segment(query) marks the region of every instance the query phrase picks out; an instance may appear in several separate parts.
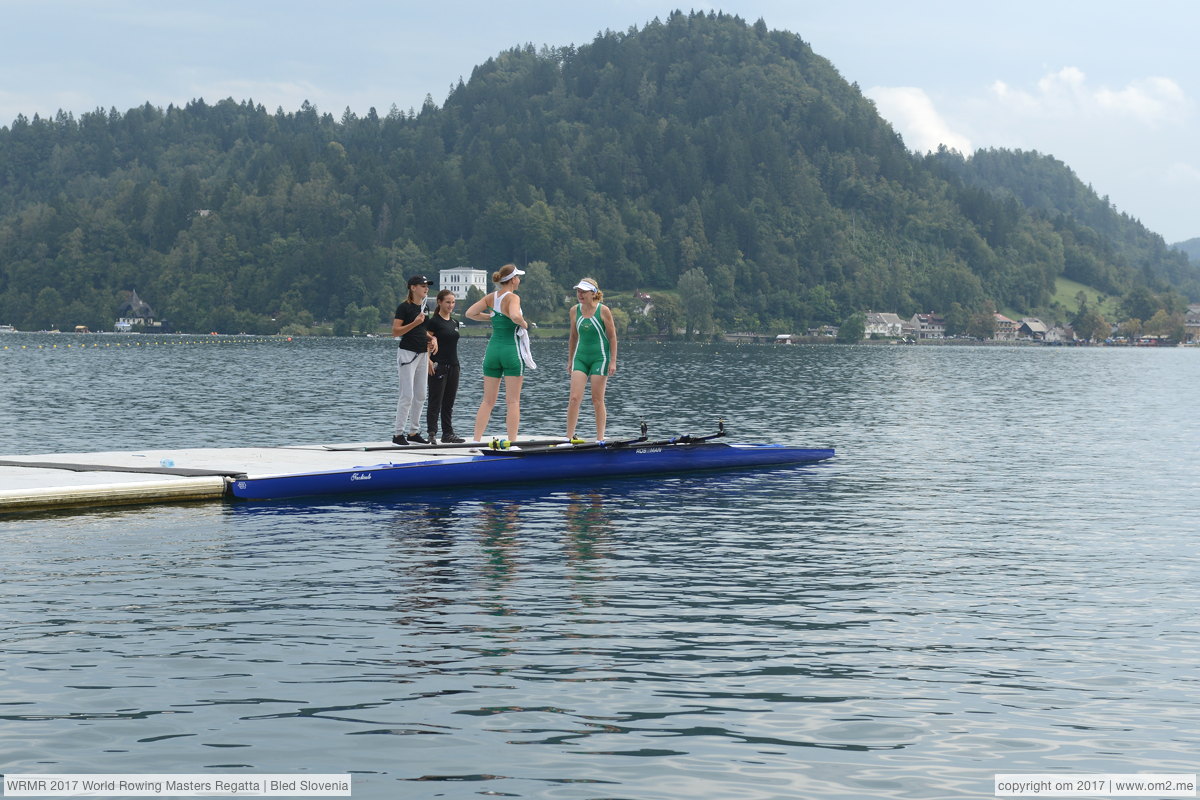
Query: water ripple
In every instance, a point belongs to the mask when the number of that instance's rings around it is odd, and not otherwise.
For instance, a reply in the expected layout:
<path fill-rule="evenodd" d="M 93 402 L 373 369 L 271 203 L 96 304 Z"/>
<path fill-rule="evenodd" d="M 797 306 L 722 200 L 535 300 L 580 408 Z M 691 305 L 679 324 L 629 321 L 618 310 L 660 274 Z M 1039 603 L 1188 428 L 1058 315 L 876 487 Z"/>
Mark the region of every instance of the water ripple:
<path fill-rule="evenodd" d="M 719 413 L 745 439 L 793 439 L 839 447 L 838 459 L 820 467 L 463 492 L 370 496 L 360 501 L 214 504 L 41 515 L 0 522 L 4 650 L 0 737 L 9 772 L 352 772 L 355 797 L 385 798 L 420 790 L 444 797 L 631 798 L 990 798 L 995 772 L 1192 772 L 1199 747 L 1200 633 L 1188 588 L 1200 577 L 1193 524 L 1200 425 L 1177 411 L 1197 383 L 1195 352 L 1060 351 L 1008 348 L 791 348 L 631 345 L 609 409 L 618 428 L 672 409 L 671 426 L 706 433 Z M 137 356 L 148 377 L 166 383 L 214 369 L 224 383 L 210 400 L 239 400 L 243 415 L 209 420 L 184 401 L 186 386 L 167 387 L 175 406 L 139 418 L 116 406 L 87 424 L 72 407 L 60 419 L 13 418 L 12 395 L 0 396 L 0 441 L 20 429 L 50 449 L 83 449 L 72 430 L 119 442 L 137 429 L 158 446 L 374 438 L 389 420 L 390 350 L 340 339 L 300 343 L 289 360 L 274 345 L 241 351 L 245 364 L 218 363 L 202 353 Z M 112 362 L 62 361 L 45 352 L 7 362 L 46 403 L 62 385 L 42 372 L 67 368 L 62 380 L 105 383 Z M 526 414 L 553 428 L 566 400 L 561 386 L 532 377 Z M 275 405 L 295 385 L 323 386 L 308 410 Z M 691 380 L 700 366 L 739 395 L 726 399 Z M 29 451 L 29 441 L 9 438 L 6 452 Z"/>

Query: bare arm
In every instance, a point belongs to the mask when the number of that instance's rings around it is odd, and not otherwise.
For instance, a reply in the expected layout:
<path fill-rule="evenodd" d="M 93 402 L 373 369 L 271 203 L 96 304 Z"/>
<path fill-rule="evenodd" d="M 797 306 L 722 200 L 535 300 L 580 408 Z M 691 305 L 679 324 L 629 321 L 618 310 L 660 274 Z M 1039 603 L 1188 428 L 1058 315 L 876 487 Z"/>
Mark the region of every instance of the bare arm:
<path fill-rule="evenodd" d="M 500 310 L 516 324 L 521 327 L 528 329 L 528 323 L 522 315 L 519 296 L 515 294 L 509 294 L 501 304 L 508 307 Z"/>
<path fill-rule="evenodd" d="M 567 365 L 567 370 L 570 374 L 573 370 L 573 366 L 574 356 L 578 342 L 577 319 L 576 321 L 577 310 L 575 306 L 569 310 L 569 341 Z"/>
<path fill-rule="evenodd" d="M 488 301 L 493 295 L 486 295 L 475 303 L 466 311 L 465 316 L 474 321 L 484 322 L 489 321 L 490 316 L 489 312 L 491 308 Z"/>

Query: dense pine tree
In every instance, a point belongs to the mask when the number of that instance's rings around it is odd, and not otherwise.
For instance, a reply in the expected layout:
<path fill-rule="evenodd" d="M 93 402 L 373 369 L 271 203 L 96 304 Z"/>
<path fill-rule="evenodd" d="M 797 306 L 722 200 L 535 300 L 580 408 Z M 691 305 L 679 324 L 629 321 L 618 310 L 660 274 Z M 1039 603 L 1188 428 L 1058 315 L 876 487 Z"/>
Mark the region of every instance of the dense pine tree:
<path fill-rule="evenodd" d="M 269 111 L 250 100 L 139 108 L 18 119 L 0 131 L 0 321 L 31 329 L 79 324 L 107 330 L 127 290 L 135 289 L 180 329 L 267 332 L 325 320 L 341 331 L 360 329 L 394 309 L 408 274 L 449 267 L 544 262 L 560 286 L 592 274 L 610 291 L 667 290 L 704 281 L 713 295 L 712 322 L 722 328 L 789 330 L 842 319 L 862 309 L 959 311 L 964 315 L 1001 306 L 1033 311 L 1046 306 L 1057 277 L 1066 276 L 1116 295 L 1142 288 L 1167 306 L 1180 296 L 1200 297 L 1200 283 L 1187 258 L 1083 185 L 1065 165 L 1039 154 L 998 151 L 913 155 L 860 91 L 797 36 L 717 13 L 679 13 L 625 33 L 607 32 L 585 46 L 554 49 L 513 48 L 478 66 L 439 106 L 430 97 L 419 111 L 330 115 L 306 103 L 297 112 Z M 664 299 L 663 320 L 676 313 Z"/>

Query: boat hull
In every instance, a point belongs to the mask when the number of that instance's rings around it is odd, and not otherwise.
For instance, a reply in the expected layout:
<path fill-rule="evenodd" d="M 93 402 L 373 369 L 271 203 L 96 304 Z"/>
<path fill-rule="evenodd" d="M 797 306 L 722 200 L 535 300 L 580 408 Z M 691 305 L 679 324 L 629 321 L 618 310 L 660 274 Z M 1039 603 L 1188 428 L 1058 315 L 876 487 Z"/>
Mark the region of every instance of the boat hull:
<path fill-rule="evenodd" d="M 245 499 L 275 499 L 372 491 L 402 491 L 577 480 L 813 463 L 834 457 L 834 450 L 763 444 L 735 444 L 704 442 L 691 444 L 653 443 L 620 447 L 590 447 L 473 453 L 461 455 L 432 455 L 426 459 L 401 463 L 384 462 L 333 471 L 254 477 L 231 481 L 231 495 Z"/>

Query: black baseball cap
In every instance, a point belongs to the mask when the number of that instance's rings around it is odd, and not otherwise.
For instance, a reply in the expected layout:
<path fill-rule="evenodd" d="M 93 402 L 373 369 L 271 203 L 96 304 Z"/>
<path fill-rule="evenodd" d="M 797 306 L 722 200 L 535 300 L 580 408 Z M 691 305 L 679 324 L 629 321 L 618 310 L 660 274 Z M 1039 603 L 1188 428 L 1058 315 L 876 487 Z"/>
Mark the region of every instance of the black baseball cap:
<path fill-rule="evenodd" d="M 425 275 L 413 275 L 408 280 L 407 285 L 411 287 L 415 285 L 429 285 L 431 282 Z"/>

